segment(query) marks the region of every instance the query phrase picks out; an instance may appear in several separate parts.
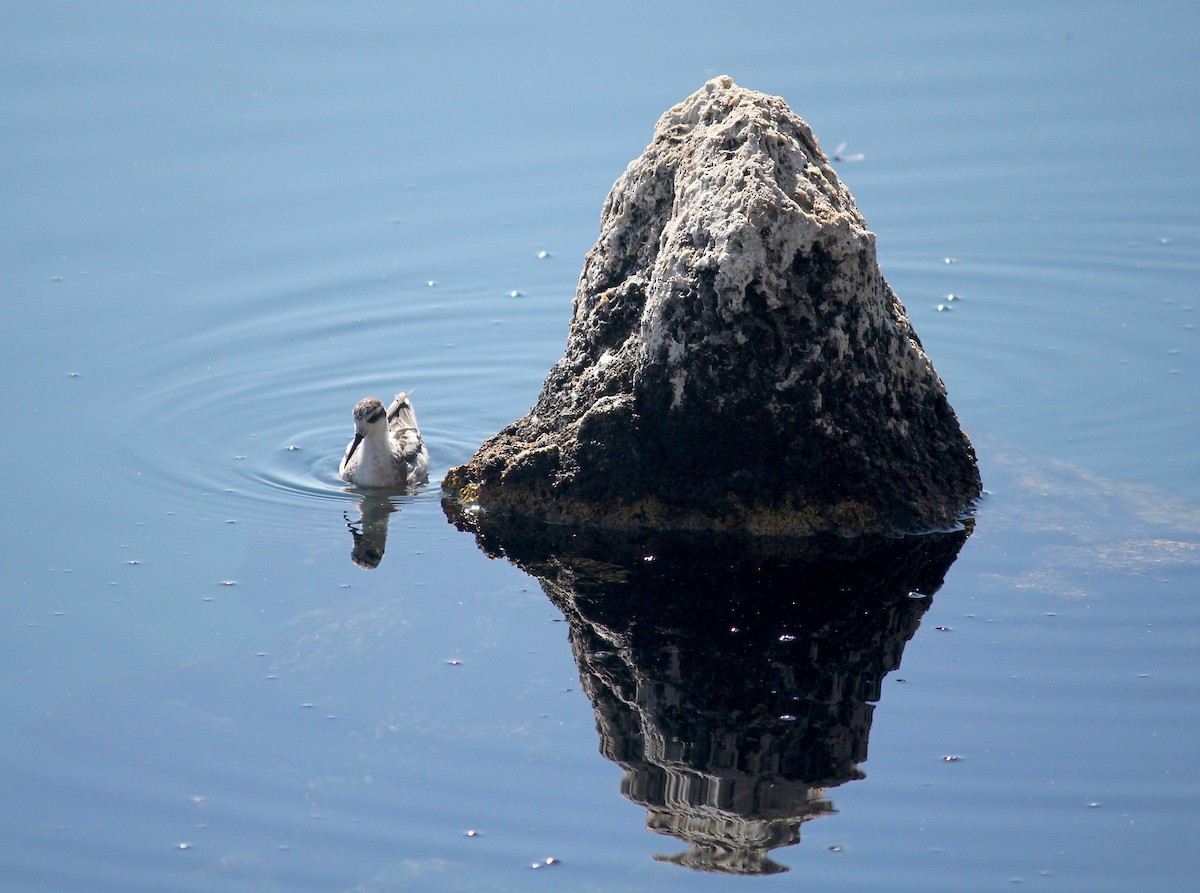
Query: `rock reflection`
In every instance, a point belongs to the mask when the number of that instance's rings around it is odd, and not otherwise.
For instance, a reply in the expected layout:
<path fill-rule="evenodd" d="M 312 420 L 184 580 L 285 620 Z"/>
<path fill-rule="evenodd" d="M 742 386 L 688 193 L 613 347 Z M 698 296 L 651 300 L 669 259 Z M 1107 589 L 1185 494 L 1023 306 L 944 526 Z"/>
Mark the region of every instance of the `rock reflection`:
<path fill-rule="evenodd" d="M 686 852 L 656 858 L 703 871 L 766 875 L 787 870 L 769 857 L 771 850 L 799 842 L 801 823 L 833 811 L 827 789 L 862 777 L 873 711 L 885 674 L 898 667 L 903 652 L 970 530 L 879 541 L 810 541 L 801 545 L 754 544 L 651 534 L 631 538 L 507 524 L 496 529 L 445 504 L 454 524 L 473 532 L 485 553 L 506 558 L 536 577 L 570 624 L 570 641 L 583 686 L 594 706 L 602 754 L 623 767 L 622 794 L 647 809 L 647 827 L 688 844 Z"/>
<path fill-rule="evenodd" d="M 347 513 L 343 513 L 347 527 L 353 538 L 351 560 L 358 567 L 369 570 L 378 567 L 385 554 L 390 515 L 398 510 L 392 503 L 386 493 L 366 493 L 360 501 L 360 517 L 358 521 L 352 521 Z"/>

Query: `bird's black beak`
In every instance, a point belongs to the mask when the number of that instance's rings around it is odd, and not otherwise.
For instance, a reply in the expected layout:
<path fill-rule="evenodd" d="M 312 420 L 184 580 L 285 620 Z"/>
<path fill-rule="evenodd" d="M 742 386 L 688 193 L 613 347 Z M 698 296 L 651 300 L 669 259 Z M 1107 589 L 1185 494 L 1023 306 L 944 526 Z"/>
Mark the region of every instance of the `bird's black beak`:
<path fill-rule="evenodd" d="M 356 430 L 353 440 L 348 450 L 343 464 L 347 464 L 350 460 L 364 437 L 363 433 Z"/>

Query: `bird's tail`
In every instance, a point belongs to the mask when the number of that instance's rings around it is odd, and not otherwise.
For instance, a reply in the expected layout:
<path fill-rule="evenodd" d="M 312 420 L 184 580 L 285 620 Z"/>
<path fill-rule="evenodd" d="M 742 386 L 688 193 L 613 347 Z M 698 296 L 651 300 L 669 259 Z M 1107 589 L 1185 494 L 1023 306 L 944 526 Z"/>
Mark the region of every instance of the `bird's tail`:
<path fill-rule="evenodd" d="M 419 432 L 418 425 L 413 407 L 409 399 L 410 391 L 397 393 L 393 402 L 389 408 L 387 414 L 389 421 L 389 425 L 398 425 L 403 428 L 409 428 Z"/>

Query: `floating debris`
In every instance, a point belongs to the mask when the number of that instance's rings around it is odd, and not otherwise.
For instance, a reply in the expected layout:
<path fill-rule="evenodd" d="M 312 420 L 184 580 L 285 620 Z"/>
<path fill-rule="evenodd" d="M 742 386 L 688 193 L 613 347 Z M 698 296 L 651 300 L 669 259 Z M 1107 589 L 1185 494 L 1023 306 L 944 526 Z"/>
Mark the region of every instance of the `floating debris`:
<path fill-rule="evenodd" d="M 835 150 L 831 160 L 835 162 L 851 162 L 862 161 L 866 156 L 862 153 L 844 153 L 847 146 L 846 142 L 841 142 Z"/>
<path fill-rule="evenodd" d="M 518 290 L 513 290 L 508 293 L 509 298 L 519 298 L 524 296 L 523 293 Z"/>
<path fill-rule="evenodd" d="M 541 250 L 536 255 L 538 259 L 548 259 L 552 257 L 551 253 L 545 250 Z"/>
<path fill-rule="evenodd" d="M 945 762 L 958 762 L 962 760 L 962 757 L 959 755 L 946 755 L 941 759 Z"/>

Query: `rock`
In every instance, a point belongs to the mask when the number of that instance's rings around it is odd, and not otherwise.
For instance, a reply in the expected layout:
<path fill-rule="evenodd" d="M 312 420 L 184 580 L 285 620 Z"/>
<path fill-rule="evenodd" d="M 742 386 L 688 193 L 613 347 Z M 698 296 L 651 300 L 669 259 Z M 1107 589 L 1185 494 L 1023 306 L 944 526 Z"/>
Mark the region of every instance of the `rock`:
<path fill-rule="evenodd" d="M 617 181 L 603 206 L 600 236 L 583 264 L 565 355 L 552 367 L 532 411 L 485 442 L 468 464 L 449 471 L 443 487 L 453 499 L 497 516 L 521 515 L 553 522 L 630 529 L 718 530 L 787 537 L 832 531 L 845 535 L 930 529 L 953 523 L 981 492 L 975 456 L 900 302 L 879 273 L 874 237 L 807 125 L 781 99 L 746 90 L 721 76 L 663 115 L 648 147 Z"/>

